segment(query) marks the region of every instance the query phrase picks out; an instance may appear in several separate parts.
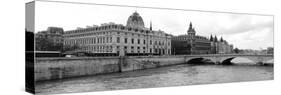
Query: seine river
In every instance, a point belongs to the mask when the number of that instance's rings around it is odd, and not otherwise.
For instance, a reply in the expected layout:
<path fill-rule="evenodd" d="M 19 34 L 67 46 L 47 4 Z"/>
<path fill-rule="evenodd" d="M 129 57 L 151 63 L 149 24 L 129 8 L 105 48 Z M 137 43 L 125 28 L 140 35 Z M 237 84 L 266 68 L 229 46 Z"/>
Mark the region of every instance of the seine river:
<path fill-rule="evenodd" d="M 113 90 L 124 89 L 145 88 L 154 87 L 177 86 L 187 85 L 206 84 L 216 83 L 237 82 L 247 81 L 270 80 L 274 79 L 273 66 L 267 66 L 245 65 L 231 65 L 227 66 L 223 65 L 199 65 L 179 64 L 181 65 L 176 65 L 158 68 L 127 72 L 117 73 L 84 77 L 75 78 L 59 80 L 45 82 L 36 84 L 36 92 L 39 94 L 47 94 L 62 93 L 77 92 L 94 91 Z"/>

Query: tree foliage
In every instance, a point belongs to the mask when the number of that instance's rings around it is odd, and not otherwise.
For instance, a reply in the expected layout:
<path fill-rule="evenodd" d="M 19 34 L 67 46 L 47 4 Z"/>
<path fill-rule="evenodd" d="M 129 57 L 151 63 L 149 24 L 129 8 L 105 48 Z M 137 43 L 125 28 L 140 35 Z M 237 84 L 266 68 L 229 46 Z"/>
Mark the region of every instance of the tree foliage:
<path fill-rule="evenodd" d="M 79 47 L 78 45 L 72 45 L 74 46 L 69 45 L 65 45 L 62 43 L 55 43 L 51 40 L 53 39 L 43 38 L 36 38 L 36 51 L 58 51 L 63 52 L 72 51 L 80 48 Z"/>
<path fill-rule="evenodd" d="M 239 50 L 240 49 L 236 48 L 232 51 L 234 51 L 234 53 L 239 53 Z"/>

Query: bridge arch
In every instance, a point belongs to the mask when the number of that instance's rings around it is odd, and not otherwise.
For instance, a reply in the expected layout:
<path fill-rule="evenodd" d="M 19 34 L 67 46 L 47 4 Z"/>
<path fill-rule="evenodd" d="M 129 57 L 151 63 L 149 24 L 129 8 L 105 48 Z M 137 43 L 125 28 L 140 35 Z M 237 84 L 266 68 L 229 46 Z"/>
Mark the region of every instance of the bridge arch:
<path fill-rule="evenodd" d="M 234 63 L 230 62 L 237 57 L 229 57 L 231 58 L 222 59 L 224 60 L 220 61 L 220 64 L 225 65 L 232 65 Z"/>
<path fill-rule="evenodd" d="M 229 65 L 234 64 L 232 61 L 239 58 L 245 61 L 244 59 L 246 59 L 251 61 L 253 62 L 245 62 L 248 63 L 259 64 L 263 64 L 270 60 L 274 59 L 273 58 L 267 57 L 260 57 L 246 56 L 237 57 L 239 56 L 232 56 L 234 57 L 229 57 L 221 58 L 220 63 L 220 64 L 225 65 Z"/>
<path fill-rule="evenodd" d="M 204 57 L 192 57 L 194 58 L 190 58 L 186 60 L 186 63 L 189 64 L 215 64 L 215 61 L 212 59 Z"/>
<path fill-rule="evenodd" d="M 207 60 L 205 59 L 210 60 L 208 61 L 212 63 L 219 64 L 230 65 L 233 59 L 240 58 L 244 58 L 248 60 L 249 61 L 245 63 L 252 63 L 262 65 L 267 65 L 264 63 L 268 62 L 272 62 L 270 63 L 266 63 L 269 64 L 273 64 L 274 59 L 273 55 L 258 55 L 242 54 L 209 54 L 207 55 L 185 55 L 184 58 L 185 63 L 189 63 L 196 61 L 200 63 L 202 63 L 202 60 Z M 271 60 L 273 61 L 268 61 Z M 237 63 L 239 63 L 238 61 Z"/>

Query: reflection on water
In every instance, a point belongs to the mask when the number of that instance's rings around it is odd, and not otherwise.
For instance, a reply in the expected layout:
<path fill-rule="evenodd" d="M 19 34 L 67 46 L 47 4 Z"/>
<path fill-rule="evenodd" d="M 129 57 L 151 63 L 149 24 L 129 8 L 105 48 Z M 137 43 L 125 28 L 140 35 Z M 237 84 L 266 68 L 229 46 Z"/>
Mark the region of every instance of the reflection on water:
<path fill-rule="evenodd" d="M 241 65 L 245 64 L 243 65 L 254 65 L 257 63 L 253 63 L 255 62 L 246 58 L 241 57 L 237 57 L 232 60 L 231 61 L 232 63 Z M 273 59 L 265 61 L 265 63 L 273 63 Z"/>
<path fill-rule="evenodd" d="M 143 88 L 152 87 L 175 86 L 189 85 L 200 84 L 219 83 L 230 82 L 253 81 L 262 80 L 273 80 L 273 66 L 257 66 L 251 65 L 247 66 L 243 65 L 233 65 L 229 66 L 217 65 L 196 65 L 180 64 L 182 65 L 177 65 L 158 68 L 152 69 L 142 70 L 130 72 L 116 73 L 102 75 L 83 77 L 68 79 L 52 81 L 41 83 L 36 84 L 36 92 L 44 94 L 53 93 L 79 92 L 90 91 L 112 90 L 121 89 Z"/>

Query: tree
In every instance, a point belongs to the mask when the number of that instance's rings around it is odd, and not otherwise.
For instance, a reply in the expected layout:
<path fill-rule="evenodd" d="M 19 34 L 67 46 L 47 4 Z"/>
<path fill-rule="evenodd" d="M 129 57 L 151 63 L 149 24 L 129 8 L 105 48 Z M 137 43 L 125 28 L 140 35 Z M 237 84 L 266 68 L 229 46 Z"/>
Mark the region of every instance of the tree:
<path fill-rule="evenodd" d="M 62 51 L 63 49 L 63 43 L 56 43 L 53 41 L 52 40 L 52 39 L 45 37 L 36 37 L 36 51 Z"/>
<path fill-rule="evenodd" d="M 75 44 L 76 45 L 64 45 L 62 50 L 60 51 L 63 52 L 73 51 L 79 49 L 80 49 L 79 45 Z"/>
<path fill-rule="evenodd" d="M 234 51 L 234 53 L 239 53 L 239 50 L 240 49 L 236 48 L 232 51 Z"/>
<path fill-rule="evenodd" d="M 53 47 L 53 43 L 49 40 L 46 38 L 39 37 L 41 38 L 37 37 L 36 37 L 35 41 L 36 39 L 36 45 L 35 45 L 36 47 L 36 51 L 50 51 L 55 50 L 51 47 Z"/>

